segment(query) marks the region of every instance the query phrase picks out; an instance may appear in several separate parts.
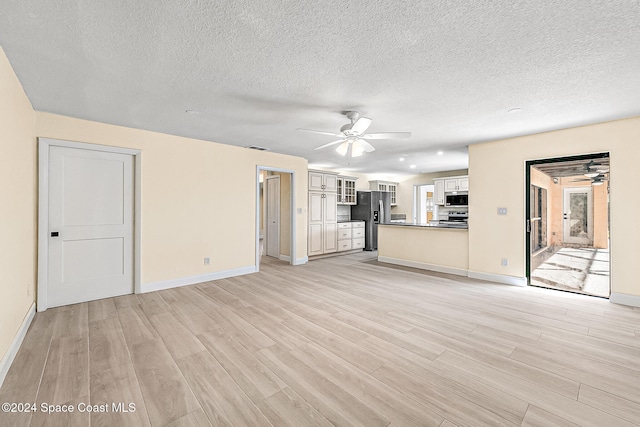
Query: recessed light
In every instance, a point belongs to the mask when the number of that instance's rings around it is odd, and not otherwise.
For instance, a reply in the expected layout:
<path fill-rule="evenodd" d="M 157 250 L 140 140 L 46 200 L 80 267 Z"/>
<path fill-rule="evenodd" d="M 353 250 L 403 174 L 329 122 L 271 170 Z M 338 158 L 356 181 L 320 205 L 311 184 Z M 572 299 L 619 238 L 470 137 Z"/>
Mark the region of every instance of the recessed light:
<path fill-rule="evenodd" d="M 413 164 L 409 166 L 411 167 L 410 168 L 414 169 L 417 167 L 415 166 L 417 165 Z"/>
<path fill-rule="evenodd" d="M 405 161 L 405 158 L 404 157 L 400 157 L 399 160 L 399 161 L 403 162 L 401 161 Z"/>
<path fill-rule="evenodd" d="M 444 152 L 442 151 L 438 151 L 437 154 L 438 155 L 440 156 L 444 154 Z"/>
<path fill-rule="evenodd" d="M 522 109 L 518 107 L 510 109 L 506 112 L 511 113 L 518 113 L 522 111 Z"/>
<path fill-rule="evenodd" d="M 189 109 L 184 111 L 188 114 L 195 115 L 196 115 L 201 113 L 197 110 L 191 110 Z"/>

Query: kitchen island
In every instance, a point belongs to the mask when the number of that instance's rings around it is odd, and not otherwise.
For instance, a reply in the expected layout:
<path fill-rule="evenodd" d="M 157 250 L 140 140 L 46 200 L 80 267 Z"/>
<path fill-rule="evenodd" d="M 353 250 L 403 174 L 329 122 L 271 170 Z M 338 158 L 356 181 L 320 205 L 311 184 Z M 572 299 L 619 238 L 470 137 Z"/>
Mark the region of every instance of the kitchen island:
<path fill-rule="evenodd" d="M 467 276 L 469 266 L 468 251 L 469 253 L 468 228 L 456 225 L 442 224 L 427 224 L 394 223 L 390 224 L 378 224 L 378 261 L 394 264 L 463 276 Z"/>

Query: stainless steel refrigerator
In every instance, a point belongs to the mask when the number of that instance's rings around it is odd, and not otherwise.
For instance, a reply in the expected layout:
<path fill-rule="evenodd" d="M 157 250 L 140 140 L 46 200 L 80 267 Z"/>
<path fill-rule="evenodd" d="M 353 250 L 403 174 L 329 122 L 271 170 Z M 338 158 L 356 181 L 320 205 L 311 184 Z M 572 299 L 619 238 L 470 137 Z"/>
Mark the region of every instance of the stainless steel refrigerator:
<path fill-rule="evenodd" d="M 357 191 L 357 205 L 351 206 L 351 220 L 365 220 L 365 243 L 364 250 L 370 251 L 378 249 L 378 223 L 389 223 L 391 218 L 390 207 L 390 193 L 379 191 Z"/>

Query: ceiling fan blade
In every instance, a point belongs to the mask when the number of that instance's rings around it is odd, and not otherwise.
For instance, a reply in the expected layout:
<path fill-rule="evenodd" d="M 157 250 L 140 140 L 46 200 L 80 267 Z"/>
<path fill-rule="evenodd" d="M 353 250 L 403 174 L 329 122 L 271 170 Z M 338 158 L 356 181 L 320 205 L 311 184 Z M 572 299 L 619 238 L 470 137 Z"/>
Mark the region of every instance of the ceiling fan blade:
<path fill-rule="evenodd" d="M 358 138 L 364 149 L 365 152 L 371 152 L 375 151 L 375 147 L 372 146 L 369 142 L 364 139 L 360 138 Z"/>
<path fill-rule="evenodd" d="M 346 141 L 345 139 L 341 139 L 341 140 L 334 141 L 323 145 L 315 148 L 314 150 L 317 150 L 325 148 L 336 144 L 341 143 Z"/>
<path fill-rule="evenodd" d="M 372 123 L 372 119 L 364 117 L 360 117 L 353 125 L 350 130 L 358 135 L 359 135 L 366 131 L 371 124 Z"/>
<path fill-rule="evenodd" d="M 295 130 L 309 132 L 318 134 L 329 135 L 339 137 L 344 137 L 342 136 L 344 135 L 331 132 L 322 131 L 307 129 L 302 128 L 298 128 Z"/>
<path fill-rule="evenodd" d="M 369 139 L 393 139 L 406 138 L 411 137 L 411 132 L 383 132 L 381 133 L 375 133 L 362 135 L 362 137 Z"/>

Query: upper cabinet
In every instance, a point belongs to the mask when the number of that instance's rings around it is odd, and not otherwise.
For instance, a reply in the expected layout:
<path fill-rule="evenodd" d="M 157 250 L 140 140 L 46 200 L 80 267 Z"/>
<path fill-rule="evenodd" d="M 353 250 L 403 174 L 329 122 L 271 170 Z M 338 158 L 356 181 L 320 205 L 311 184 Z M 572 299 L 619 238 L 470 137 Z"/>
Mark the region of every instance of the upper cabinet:
<path fill-rule="evenodd" d="M 468 176 L 464 176 L 462 177 L 456 177 L 448 178 L 444 179 L 444 192 L 464 191 L 468 191 L 469 187 L 469 183 Z"/>
<path fill-rule="evenodd" d="M 438 180 L 434 180 L 434 187 L 435 185 L 434 192 L 434 203 L 437 205 L 444 205 L 445 203 L 445 195 L 444 197 L 445 189 L 445 184 L 444 180 L 436 179 Z"/>
<path fill-rule="evenodd" d="M 338 178 L 337 174 L 335 174 L 317 171 L 309 171 L 308 186 L 309 190 L 312 191 L 330 192 L 335 193 L 337 192 L 338 182 L 337 184 Z"/>
<path fill-rule="evenodd" d="M 445 205 L 445 193 L 457 192 L 461 191 L 466 193 L 469 189 L 469 180 L 468 176 L 458 176 L 456 177 L 450 177 L 438 179 L 434 179 L 434 192 L 435 192 L 434 196 L 435 204 L 438 205 Z"/>
<path fill-rule="evenodd" d="M 357 178 L 342 176 L 337 176 L 337 186 L 338 204 L 351 205 L 357 205 L 356 194 L 356 182 Z"/>
<path fill-rule="evenodd" d="M 390 192 L 391 206 L 397 206 L 397 189 L 399 184 L 397 182 L 379 181 L 370 181 L 370 189 L 376 191 L 386 191 Z"/>

